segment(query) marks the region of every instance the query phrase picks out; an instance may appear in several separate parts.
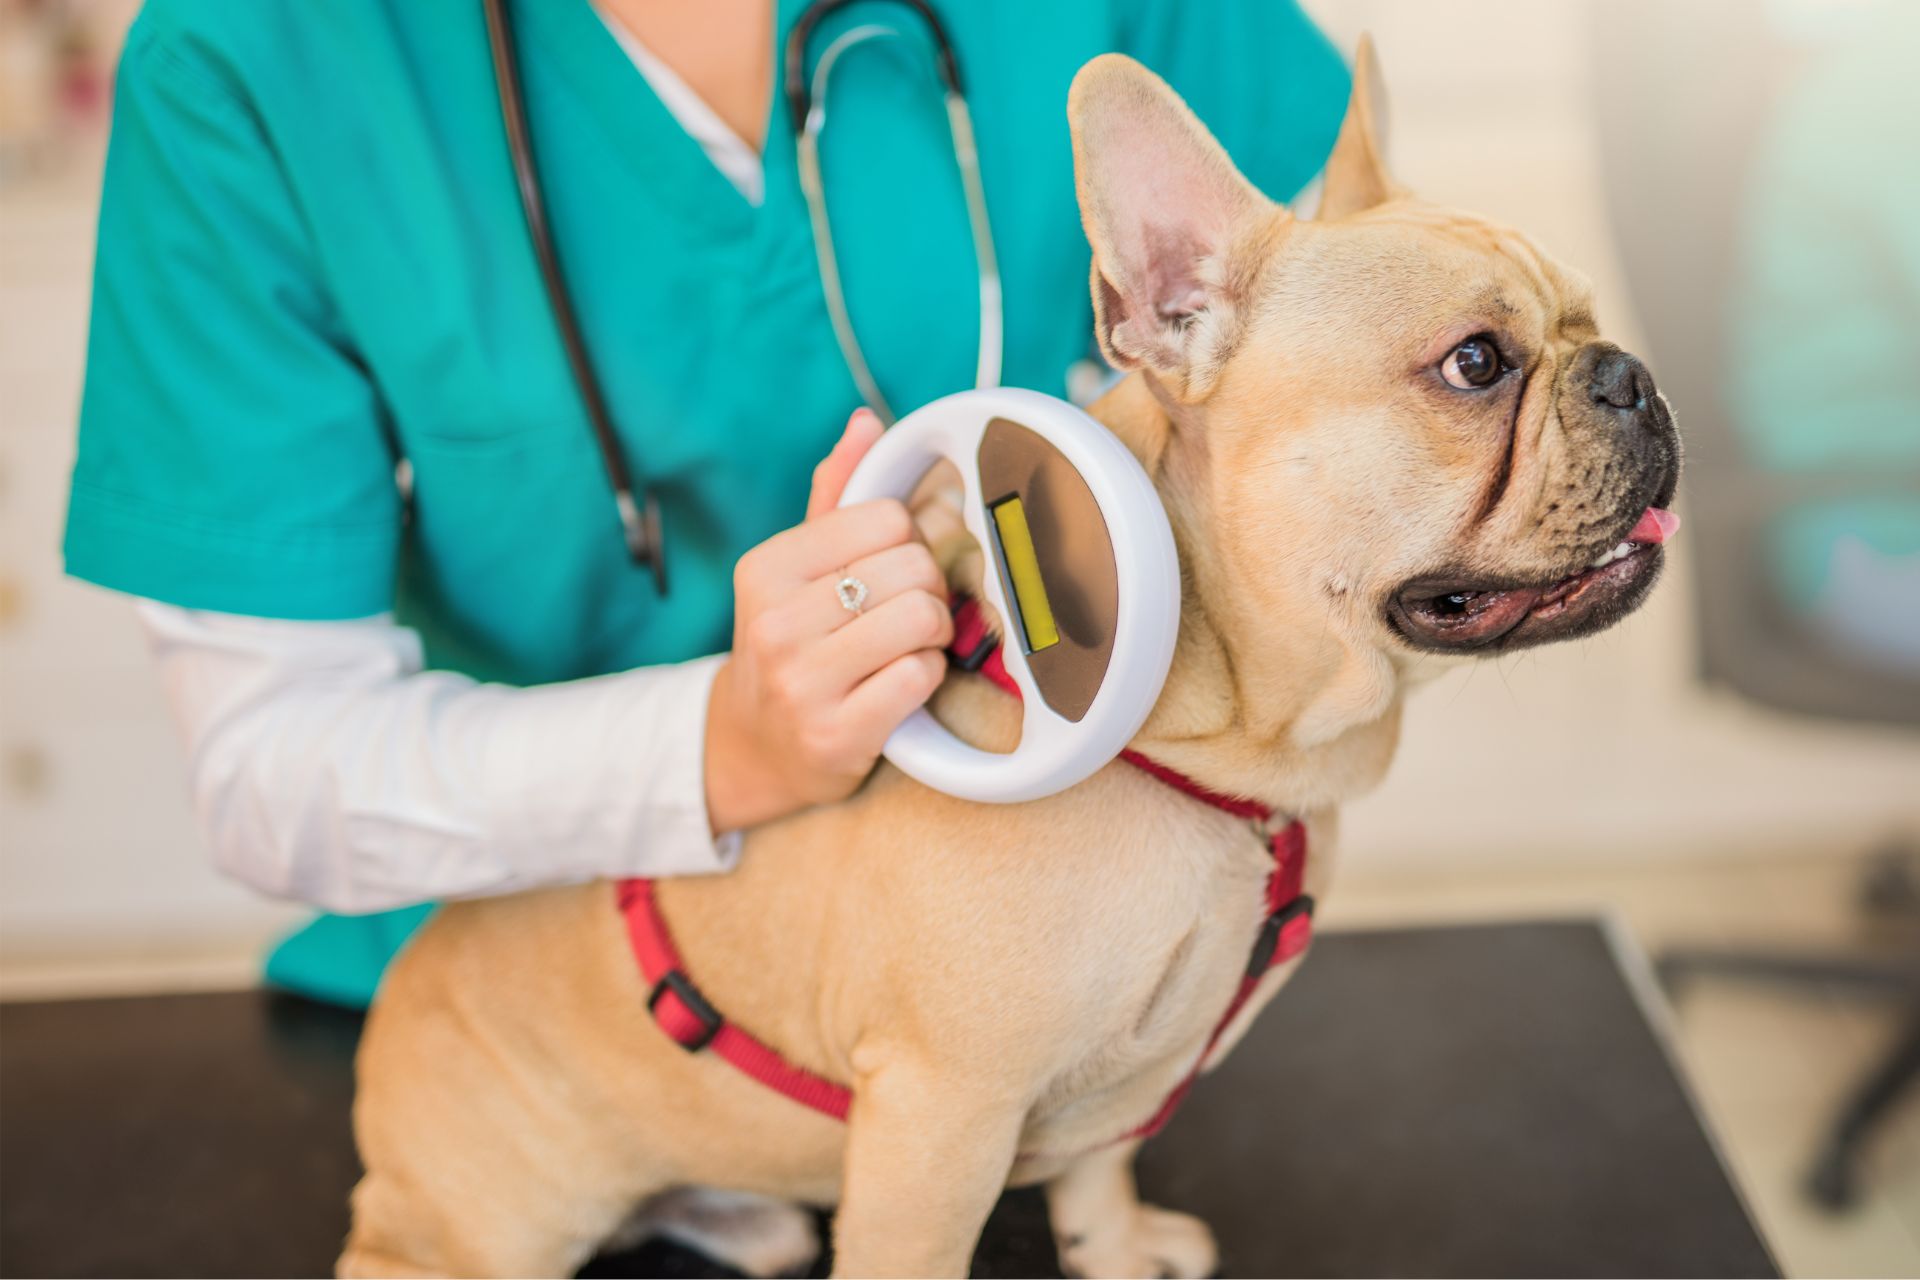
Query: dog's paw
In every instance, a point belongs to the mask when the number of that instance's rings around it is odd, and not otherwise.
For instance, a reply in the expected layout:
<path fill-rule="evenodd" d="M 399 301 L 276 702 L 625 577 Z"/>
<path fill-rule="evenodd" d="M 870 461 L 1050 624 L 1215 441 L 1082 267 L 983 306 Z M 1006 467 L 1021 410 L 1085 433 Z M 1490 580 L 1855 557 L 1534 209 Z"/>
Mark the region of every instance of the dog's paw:
<path fill-rule="evenodd" d="M 1059 1240 L 1060 1265 L 1064 1275 L 1092 1280 L 1133 1277 L 1194 1280 L 1215 1275 L 1219 1255 L 1210 1228 L 1198 1217 L 1146 1205 L 1137 1205 L 1131 1215 L 1108 1228 Z"/>
<path fill-rule="evenodd" d="M 812 1213 L 798 1206 L 753 1194 L 700 1187 L 682 1187 L 652 1198 L 605 1248 L 610 1251 L 633 1247 L 653 1236 L 663 1237 L 690 1248 L 749 1276 L 767 1277 L 804 1275 L 820 1252 L 821 1244 Z"/>

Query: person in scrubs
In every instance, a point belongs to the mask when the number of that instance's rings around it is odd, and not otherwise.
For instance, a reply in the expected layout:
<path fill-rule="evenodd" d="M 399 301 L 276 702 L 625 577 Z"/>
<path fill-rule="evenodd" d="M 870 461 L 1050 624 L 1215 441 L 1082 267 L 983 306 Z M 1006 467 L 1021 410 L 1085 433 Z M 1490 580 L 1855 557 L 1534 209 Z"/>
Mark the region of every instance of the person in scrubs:
<path fill-rule="evenodd" d="M 833 339 L 780 91 L 782 46 L 805 4 L 787 0 L 518 0 L 515 41 L 552 232 L 628 464 L 661 504 L 670 591 L 630 558 L 535 260 L 509 162 L 481 4 L 403 0 L 220 4 L 149 0 L 125 45 L 100 220 L 89 355 L 65 549 L 69 573 L 136 598 L 188 750 L 195 803 L 219 866 L 252 887 L 329 911 L 270 957 L 269 980 L 324 999 L 364 1004 L 385 962 L 434 901 L 608 877 L 714 873 L 734 863 L 742 830 L 857 788 L 889 734 L 943 675 L 944 588 L 897 503 L 834 509 L 844 479 L 879 432 Z M 1060 395 L 1089 350 L 1088 252 L 1078 224 L 1063 103 L 1075 69 L 1105 50 L 1126 51 L 1168 78 L 1268 194 L 1289 199 L 1316 175 L 1337 133 L 1348 88 L 1343 61 L 1290 0 L 934 0 L 962 66 L 1005 291 L 1004 382 Z M 900 412 L 972 384 L 979 327 L 977 267 L 928 37 L 908 11 L 876 1 L 833 14 L 809 54 L 862 21 L 899 30 L 850 48 L 834 69 L 822 158 L 848 308 L 882 392 Z M 833 587 L 848 570 L 871 586 L 863 613 L 844 609 Z"/>

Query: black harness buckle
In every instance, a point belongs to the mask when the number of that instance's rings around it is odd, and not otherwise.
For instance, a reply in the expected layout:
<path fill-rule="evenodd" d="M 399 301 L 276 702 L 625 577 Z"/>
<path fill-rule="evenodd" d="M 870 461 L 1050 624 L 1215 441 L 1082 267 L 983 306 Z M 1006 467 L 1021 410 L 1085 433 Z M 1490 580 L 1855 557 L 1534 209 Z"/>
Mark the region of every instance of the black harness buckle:
<path fill-rule="evenodd" d="M 1248 976 L 1259 977 L 1270 967 L 1282 935 L 1288 925 L 1303 915 L 1310 917 L 1314 909 L 1314 899 L 1309 895 L 1301 894 L 1283 907 L 1267 916 L 1255 941 L 1247 970 Z"/>
<path fill-rule="evenodd" d="M 663 1029 L 674 1042 L 690 1053 L 698 1052 L 712 1041 L 724 1024 L 724 1018 L 705 998 L 681 969 L 673 969 L 664 974 L 655 985 L 647 1001 L 647 1007 L 656 1022 L 660 1024 L 659 1003 L 669 992 L 701 1023 L 701 1033 L 693 1039 L 683 1039 L 661 1024 Z"/>
<path fill-rule="evenodd" d="M 955 649 L 948 649 L 948 657 L 950 665 L 964 672 L 976 674 L 999 646 L 999 639 L 988 629 L 983 626 L 980 638 L 971 650 L 963 653 Z"/>

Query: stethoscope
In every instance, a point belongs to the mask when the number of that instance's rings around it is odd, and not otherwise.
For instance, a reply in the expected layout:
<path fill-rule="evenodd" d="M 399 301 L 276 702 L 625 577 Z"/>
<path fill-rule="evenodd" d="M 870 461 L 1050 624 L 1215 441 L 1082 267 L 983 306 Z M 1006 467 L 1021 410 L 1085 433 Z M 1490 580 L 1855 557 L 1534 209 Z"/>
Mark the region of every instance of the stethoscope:
<path fill-rule="evenodd" d="M 492 60 L 509 151 L 534 252 L 560 338 L 611 485 L 626 547 L 633 562 L 648 567 L 661 594 L 667 591 L 663 523 L 653 488 L 637 483 L 623 453 L 559 263 L 544 204 L 519 77 L 508 0 L 483 0 Z M 858 0 L 814 0 L 797 19 L 785 42 L 785 95 L 796 138 L 799 177 L 807 208 L 820 278 L 837 345 L 864 401 L 889 426 L 896 417 L 877 384 L 854 329 L 843 292 L 821 173 L 818 141 L 825 126 L 827 89 L 834 66 L 847 51 L 868 40 L 900 33 L 878 24 L 857 25 L 833 39 L 808 78 L 804 68 L 811 39 L 821 21 Z M 956 55 L 942 24 L 926 0 L 886 0 L 916 13 L 932 39 L 978 267 L 980 311 L 976 387 L 991 387 L 999 383 L 1004 340 L 1001 285 L 978 162 L 976 142 Z"/>

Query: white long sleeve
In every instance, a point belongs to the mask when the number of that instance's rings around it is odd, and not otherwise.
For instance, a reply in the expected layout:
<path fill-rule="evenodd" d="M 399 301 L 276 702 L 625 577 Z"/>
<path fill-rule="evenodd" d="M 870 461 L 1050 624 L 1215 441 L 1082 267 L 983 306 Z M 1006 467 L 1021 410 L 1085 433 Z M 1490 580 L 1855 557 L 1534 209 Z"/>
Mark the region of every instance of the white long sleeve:
<path fill-rule="evenodd" d="M 738 836 L 712 837 L 704 799 L 704 729 L 708 695 L 719 657 L 533 688 L 486 685 L 453 673 L 424 671 L 419 638 L 387 616 L 344 622 L 279 621 L 193 611 L 143 600 L 136 607 L 156 650 L 171 706 L 187 744 L 195 806 L 221 869 L 265 893 L 348 913 L 614 876 L 662 876 L 727 870 L 738 856 Z"/>

